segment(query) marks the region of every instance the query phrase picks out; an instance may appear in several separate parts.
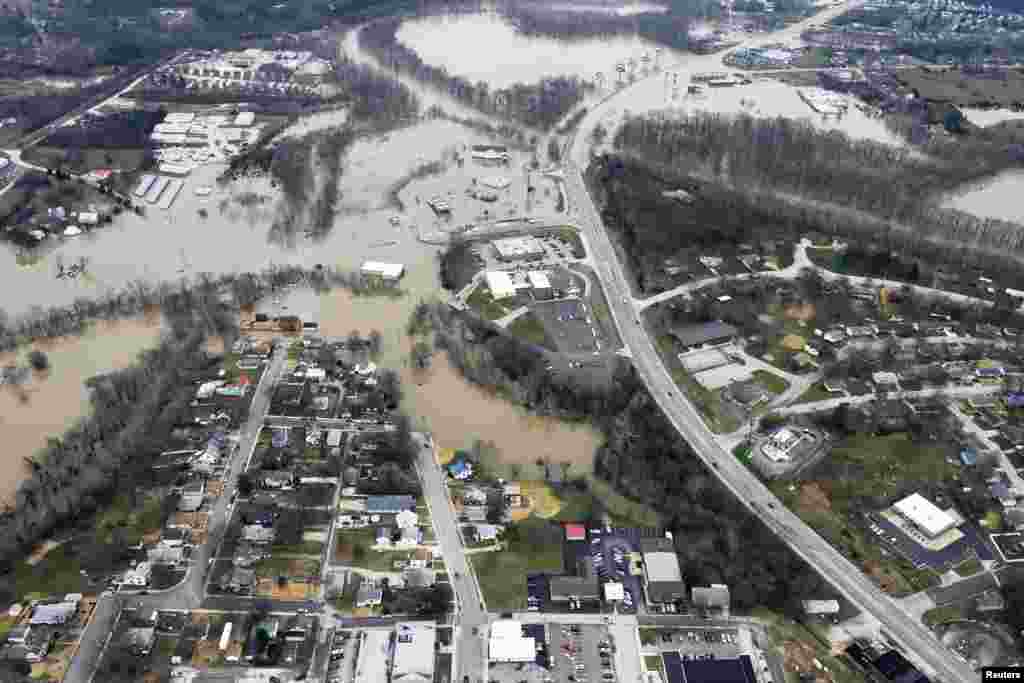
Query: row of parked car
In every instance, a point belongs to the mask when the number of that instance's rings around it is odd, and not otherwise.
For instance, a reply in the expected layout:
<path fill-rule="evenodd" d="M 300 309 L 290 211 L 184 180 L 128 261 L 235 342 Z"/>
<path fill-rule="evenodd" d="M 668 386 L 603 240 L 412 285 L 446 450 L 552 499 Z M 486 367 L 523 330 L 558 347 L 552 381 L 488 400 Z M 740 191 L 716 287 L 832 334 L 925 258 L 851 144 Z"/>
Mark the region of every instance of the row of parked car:
<path fill-rule="evenodd" d="M 343 671 L 346 649 L 351 633 L 347 631 L 335 631 L 332 635 L 330 641 L 330 651 L 326 679 L 326 683 L 341 683 L 343 676 Z"/>

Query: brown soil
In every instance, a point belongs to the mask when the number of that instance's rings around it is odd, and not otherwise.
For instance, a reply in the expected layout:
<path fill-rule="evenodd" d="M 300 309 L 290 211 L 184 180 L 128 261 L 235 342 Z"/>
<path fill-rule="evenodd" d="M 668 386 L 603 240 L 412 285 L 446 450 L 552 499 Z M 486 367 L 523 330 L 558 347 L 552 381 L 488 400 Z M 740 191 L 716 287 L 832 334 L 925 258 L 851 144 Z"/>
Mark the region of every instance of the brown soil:
<path fill-rule="evenodd" d="M 871 560 L 864 562 L 864 567 L 867 572 L 878 584 L 883 591 L 889 594 L 895 593 L 898 589 L 898 583 L 880 564 Z"/>
<path fill-rule="evenodd" d="M 792 320 L 797 320 L 808 321 L 814 318 L 816 314 L 816 310 L 814 305 L 810 303 L 804 303 L 787 306 L 784 310 L 785 317 Z"/>
<path fill-rule="evenodd" d="M 813 672 L 817 674 L 816 680 L 830 683 L 834 681 L 833 673 L 818 670 L 814 663 L 815 655 L 815 650 L 809 643 L 797 641 L 785 641 L 782 646 L 783 652 L 783 662 L 784 670 L 788 672 L 804 673 Z"/>
<path fill-rule="evenodd" d="M 260 596 L 269 597 L 274 600 L 293 601 L 300 601 L 308 598 L 315 588 L 315 584 L 295 581 L 290 581 L 281 587 L 275 579 L 261 579 L 258 583 L 256 589 L 256 595 Z"/>
<path fill-rule="evenodd" d="M 831 505 L 830 500 L 826 492 L 816 483 L 811 482 L 801 486 L 798 504 L 801 509 L 811 512 L 827 512 L 831 511 Z"/>
<path fill-rule="evenodd" d="M 335 559 L 337 562 L 350 563 L 354 558 L 354 545 L 353 545 L 339 537 L 335 544 Z"/>
<path fill-rule="evenodd" d="M 221 654 L 219 650 L 219 641 L 207 640 L 201 640 L 196 642 L 193 652 L 192 665 L 197 668 L 205 669 L 215 662 L 219 660 Z"/>

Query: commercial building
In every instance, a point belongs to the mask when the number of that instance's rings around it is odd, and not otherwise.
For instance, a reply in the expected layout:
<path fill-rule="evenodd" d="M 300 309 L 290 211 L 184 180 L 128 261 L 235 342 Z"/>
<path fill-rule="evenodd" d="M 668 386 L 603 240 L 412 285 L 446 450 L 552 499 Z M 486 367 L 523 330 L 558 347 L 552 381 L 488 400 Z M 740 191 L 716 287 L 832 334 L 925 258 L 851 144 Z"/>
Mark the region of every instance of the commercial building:
<path fill-rule="evenodd" d="M 538 259 L 544 256 L 545 251 L 540 241 L 535 237 L 527 235 L 525 236 L 511 237 L 494 240 L 492 244 L 501 260 L 507 261 L 528 260 Z"/>
<path fill-rule="evenodd" d="M 665 652 L 663 655 L 665 670 L 669 683 L 758 683 L 750 657 L 746 655 L 730 659 L 717 658 L 711 659 L 683 659 L 678 652 Z"/>
<path fill-rule="evenodd" d="M 517 289 L 511 277 L 507 272 L 501 271 L 487 271 L 485 274 L 485 281 L 494 300 L 500 300 L 516 296 Z"/>
<path fill-rule="evenodd" d="M 953 528 L 957 525 L 957 519 L 948 513 L 940 509 L 917 492 L 907 497 L 898 501 L 893 505 L 893 509 L 905 518 L 919 530 L 929 538 L 934 538 Z"/>
<path fill-rule="evenodd" d="M 376 278 L 386 282 L 397 282 L 404 274 L 404 265 L 387 263 L 372 261 L 366 261 L 361 266 L 360 271 L 363 276 L 369 278 Z"/>
<path fill-rule="evenodd" d="M 234 121 L 234 126 L 246 127 L 251 126 L 255 120 L 255 112 L 240 112 Z"/>
<path fill-rule="evenodd" d="M 671 333 L 684 348 L 693 348 L 705 345 L 718 345 L 727 343 L 733 340 L 738 333 L 736 328 L 721 321 L 715 321 L 706 323 L 677 327 Z"/>
<path fill-rule="evenodd" d="M 78 600 L 68 600 L 70 596 L 66 596 L 65 600 L 58 603 L 42 604 L 35 607 L 29 622 L 30 625 L 62 625 L 66 623 L 76 614 L 78 607 Z"/>
<path fill-rule="evenodd" d="M 644 572 L 644 589 L 648 604 L 666 604 L 684 600 L 686 596 L 686 586 L 682 579 L 681 570 L 671 537 L 643 538 L 640 543 Z"/>
<path fill-rule="evenodd" d="M 392 683 L 433 683 L 436 636 L 436 626 L 432 623 L 397 623 L 391 678 Z"/>
<path fill-rule="evenodd" d="M 534 297 L 539 300 L 545 300 L 553 297 L 553 288 L 547 274 L 541 271 L 531 271 L 527 273 L 528 281 L 531 287 Z"/>
<path fill-rule="evenodd" d="M 691 600 L 694 606 L 709 613 L 714 612 L 720 612 L 727 616 L 730 605 L 730 592 L 728 586 L 724 584 L 711 584 L 710 586 L 704 587 L 693 587 L 691 593 Z"/>
<path fill-rule="evenodd" d="M 489 644 L 489 659 L 493 662 L 532 662 L 536 659 L 537 647 L 535 639 L 524 635 L 522 624 L 518 621 L 511 619 L 500 619 L 491 624 Z"/>
<path fill-rule="evenodd" d="M 359 645 L 354 679 L 356 683 L 378 683 L 388 680 L 389 645 L 391 638 L 391 633 L 385 630 L 370 629 L 359 632 L 362 641 Z"/>

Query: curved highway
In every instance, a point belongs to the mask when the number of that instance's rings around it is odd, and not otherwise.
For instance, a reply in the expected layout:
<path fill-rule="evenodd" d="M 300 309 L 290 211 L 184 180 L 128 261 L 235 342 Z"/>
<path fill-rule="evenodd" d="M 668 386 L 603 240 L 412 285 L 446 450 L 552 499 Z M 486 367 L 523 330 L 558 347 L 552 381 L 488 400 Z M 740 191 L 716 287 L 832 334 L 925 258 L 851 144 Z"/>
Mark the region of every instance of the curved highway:
<path fill-rule="evenodd" d="M 578 226 L 587 236 L 593 263 L 606 292 L 610 310 L 639 375 L 668 419 L 715 476 L 746 506 L 853 604 L 876 619 L 888 635 L 920 669 L 936 680 L 952 683 L 972 681 L 977 677 L 972 667 L 943 646 L 924 625 L 904 612 L 851 562 L 794 514 L 784 507 L 755 475 L 720 445 L 695 408 L 679 391 L 660 358 L 652 341 L 640 323 L 628 281 L 594 203 L 585 186 L 581 170 L 590 161 L 589 132 L 608 115 L 632 105 L 635 112 L 646 98 L 635 96 L 653 88 L 660 89 L 657 76 L 621 90 L 590 110 L 571 141 L 566 172 L 566 187 Z M 775 34 L 758 37 L 748 45 L 762 44 L 798 34 L 810 24 L 825 21 L 856 3 L 834 8 Z M 721 70 L 721 56 L 697 57 L 687 69 Z M 663 97 L 651 98 L 654 106 L 662 106 Z"/>

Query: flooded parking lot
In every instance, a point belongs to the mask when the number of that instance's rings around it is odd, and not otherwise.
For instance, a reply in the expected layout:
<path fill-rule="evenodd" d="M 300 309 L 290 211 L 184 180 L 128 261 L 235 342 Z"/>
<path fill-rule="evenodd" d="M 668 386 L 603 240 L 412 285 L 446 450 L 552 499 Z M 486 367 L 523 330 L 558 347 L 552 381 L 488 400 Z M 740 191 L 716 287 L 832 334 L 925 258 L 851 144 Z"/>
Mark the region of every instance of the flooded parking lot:
<path fill-rule="evenodd" d="M 947 200 L 943 207 L 956 209 L 970 213 L 981 218 L 991 218 L 1024 224 L 1024 207 L 1019 200 L 1019 193 L 1024 184 L 1024 172 L 1017 170 L 1008 170 L 1001 173 L 991 180 L 967 189 Z"/>

